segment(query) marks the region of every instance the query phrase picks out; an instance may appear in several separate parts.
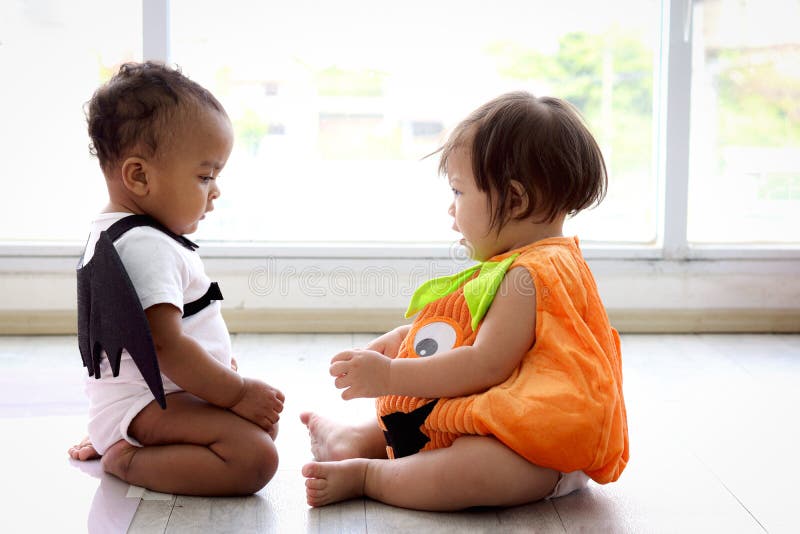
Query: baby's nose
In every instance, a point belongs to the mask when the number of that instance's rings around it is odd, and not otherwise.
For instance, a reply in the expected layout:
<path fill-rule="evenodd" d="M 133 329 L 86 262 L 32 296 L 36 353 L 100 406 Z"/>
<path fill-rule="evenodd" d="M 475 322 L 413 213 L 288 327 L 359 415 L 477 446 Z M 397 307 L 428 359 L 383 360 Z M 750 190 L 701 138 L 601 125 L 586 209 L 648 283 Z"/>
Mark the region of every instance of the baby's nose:
<path fill-rule="evenodd" d="M 219 187 L 218 187 L 215 182 L 209 193 L 209 199 L 212 200 L 219 198 L 219 197 L 221 193 Z"/>

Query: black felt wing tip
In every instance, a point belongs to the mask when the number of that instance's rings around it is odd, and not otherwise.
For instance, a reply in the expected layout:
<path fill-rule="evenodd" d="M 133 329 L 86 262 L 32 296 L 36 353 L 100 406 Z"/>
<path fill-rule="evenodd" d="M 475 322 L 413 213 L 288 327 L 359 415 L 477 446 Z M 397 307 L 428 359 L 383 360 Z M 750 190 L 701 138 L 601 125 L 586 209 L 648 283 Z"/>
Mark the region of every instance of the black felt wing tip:
<path fill-rule="evenodd" d="M 100 357 L 104 348 L 114 376 L 119 374 L 122 348 L 127 350 L 161 408 L 166 408 L 166 400 L 158 362 L 148 323 L 137 294 L 109 236 L 103 231 L 95 245 L 94 254 L 89 262 L 78 270 L 78 311 L 79 345 L 84 364 L 96 378 L 100 377 Z"/>

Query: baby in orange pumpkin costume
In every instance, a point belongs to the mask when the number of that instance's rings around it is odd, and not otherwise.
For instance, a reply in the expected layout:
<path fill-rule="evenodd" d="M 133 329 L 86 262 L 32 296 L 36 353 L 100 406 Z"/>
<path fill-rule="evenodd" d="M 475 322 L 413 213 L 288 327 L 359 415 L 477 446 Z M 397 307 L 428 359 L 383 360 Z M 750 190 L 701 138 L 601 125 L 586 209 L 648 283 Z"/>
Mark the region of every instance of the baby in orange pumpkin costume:
<path fill-rule="evenodd" d="M 599 202 L 605 194 L 606 170 L 600 150 L 575 109 L 563 100 L 509 92 L 477 109 L 456 128 L 441 151 L 440 171 L 447 176 L 455 197 L 449 211 L 471 257 L 480 263 L 459 274 L 426 282 L 415 294 L 406 316 L 418 313 L 415 322 L 386 333 L 365 348 L 342 352 L 333 358 L 330 370 L 344 398 L 377 397 L 378 420 L 361 425 L 340 425 L 306 412 L 300 418 L 309 428 L 315 460 L 303 467 L 309 505 L 318 506 L 362 495 L 401 507 L 431 510 L 449 510 L 477 506 L 506 506 L 564 495 L 585 485 L 589 477 L 602 484 L 618 479 L 628 460 L 628 441 L 618 334 L 609 324 L 593 278 L 575 239 L 562 236 L 563 219 Z"/>
<path fill-rule="evenodd" d="M 536 342 L 525 355 L 519 366 L 506 381 L 483 392 L 466 397 L 435 400 L 395 395 L 378 397 L 377 411 L 387 438 L 389 457 L 396 457 L 449 446 L 462 434 L 492 435 L 530 462 L 566 473 L 582 471 L 601 484 L 616 480 L 626 465 L 628 457 L 626 418 L 622 389 L 619 336 L 609 324 L 592 276 L 581 255 L 577 238 L 549 238 L 494 258 L 490 262 L 512 261 L 508 268 L 521 266 L 529 271 L 537 294 Z M 418 315 L 398 352 L 398 358 L 435 357 L 436 353 L 473 343 L 480 328 L 473 329 L 474 318 L 464 294 L 466 285 L 426 305 Z M 429 414 L 421 424 L 423 447 L 414 449 L 404 433 L 393 434 L 390 421 L 399 414 L 410 414 L 416 411 Z"/>

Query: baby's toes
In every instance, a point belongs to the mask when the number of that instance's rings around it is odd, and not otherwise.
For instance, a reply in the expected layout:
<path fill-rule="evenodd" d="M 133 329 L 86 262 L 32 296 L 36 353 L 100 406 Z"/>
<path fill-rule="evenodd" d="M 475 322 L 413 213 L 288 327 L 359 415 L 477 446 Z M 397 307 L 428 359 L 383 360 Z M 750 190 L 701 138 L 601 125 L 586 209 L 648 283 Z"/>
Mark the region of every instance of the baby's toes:
<path fill-rule="evenodd" d="M 81 448 L 77 451 L 77 456 L 79 460 L 84 461 L 92 459 L 99 458 L 100 456 L 92 445 L 88 445 Z"/>
<path fill-rule="evenodd" d="M 324 478 L 324 470 L 323 466 L 319 463 L 315 462 L 310 463 L 306 464 L 302 467 L 302 475 L 307 478 L 311 479 L 315 479 Z"/>
<path fill-rule="evenodd" d="M 318 489 L 306 488 L 307 498 L 307 503 L 309 506 L 316 507 L 324 505 L 328 503 L 328 497 L 326 489 Z"/>
<path fill-rule="evenodd" d="M 312 490 L 314 491 L 323 490 L 327 487 L 328 483 L 327 479 L 312 478 L 308 478 L 305 483 L 307 490 Z"/>

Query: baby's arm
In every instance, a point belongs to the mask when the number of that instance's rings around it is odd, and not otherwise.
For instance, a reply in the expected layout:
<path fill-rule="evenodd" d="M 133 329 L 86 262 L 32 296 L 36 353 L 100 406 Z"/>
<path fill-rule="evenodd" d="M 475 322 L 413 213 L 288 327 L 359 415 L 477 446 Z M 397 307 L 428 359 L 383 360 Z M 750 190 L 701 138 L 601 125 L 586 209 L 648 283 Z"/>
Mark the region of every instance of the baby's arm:
<path fill-rule="evenodd" d="M 401 344 L 411 329 L 411 325 L 402 325 L 382 335 L 371 342 L 367 345 L 366 350 L 370 350 L 378 352 L 390 358 L 396 358 Z"/>
<path fill-rule="evenodd" d="M 235 413 L 269 431 L 277 421 L 282 410 L 284 397 L 280 391 L 259 380 L 242 377 L 229 367 L 225 366 L 211 356 L 195 339 L 183 333 L 181 321 L 182 314 L 180 310 L 171 304 L 159 304 L 149 308 L 145 311 L 150 327 L 161 371 L 180 387 L 212 404 L 230 409 Z"/>
<path fill-rule="evenodd" d="M 525 268 L 514 268 L 507 273 L 485 318 L 473 346 L 463 346 L 431 357 L 390 359 L 373 351 L 346 351 L 335 356 L 330 369 L 331 374 L 336 377 L 336 387 L 345 390 L 341 396 L 346 399 L 393 394 L 430 398 L 463 396 L 482 391 L 507 379 L 534 342 L 536 315 L 536 297 L 533 281 Z"/>

